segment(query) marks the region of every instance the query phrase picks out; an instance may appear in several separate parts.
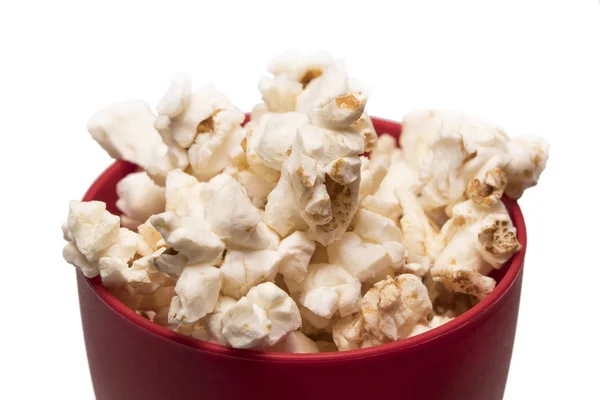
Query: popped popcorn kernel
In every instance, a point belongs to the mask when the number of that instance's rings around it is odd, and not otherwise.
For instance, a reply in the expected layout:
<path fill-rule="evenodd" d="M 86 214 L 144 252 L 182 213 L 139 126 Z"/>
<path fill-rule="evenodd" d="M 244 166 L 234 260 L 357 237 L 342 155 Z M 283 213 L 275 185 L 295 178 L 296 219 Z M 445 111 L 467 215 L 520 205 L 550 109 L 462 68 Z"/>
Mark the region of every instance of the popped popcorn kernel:
<path fill-rule="evenodd" d="M 257 85 L 263 101 L 253 107 L 249 118 L 210 83 L 194 90 L 190 77 L 177 73 L 155 110 L 139 99 L 109 105 L 92 116 L 87 127 L 93 139 L 112 157 L 136 164 L 139 168 L 116 183 L 116 206 L 121 215 L 112 215 L 102 201 L 71 201 L 66 222 L 61 226 L 64 240 L 63 257 L 87 278 L 98 277 L 110 293 L 143 318 L 191 338 L 239 349 L 253 349 L 268 352 L 313 353 L 361 349 L 406 339 L 436 329 L 465 313 L 497 288 L 492 272 L 503 267 L 520 250 L 519 235 L 502 200 L 504 195 L 518 200 L 528 188 L 536 186 L 549 158 L 549 143 L 533 134 L 511 138 L 499 126 L 455 111 L 427 110 L 405 114 L 399 139 L 376 130 L 366 110 L 370 91 L 359 81 L 350 77 L 345 63 L 324 52 L 306 54 L 286 53 L 273 59 Z"/>

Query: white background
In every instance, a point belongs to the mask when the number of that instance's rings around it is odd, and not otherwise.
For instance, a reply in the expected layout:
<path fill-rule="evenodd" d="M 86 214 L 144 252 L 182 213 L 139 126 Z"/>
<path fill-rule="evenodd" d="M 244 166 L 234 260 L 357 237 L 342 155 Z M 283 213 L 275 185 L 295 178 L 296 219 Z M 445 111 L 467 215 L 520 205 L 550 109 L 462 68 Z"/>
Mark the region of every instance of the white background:
<path fill-rule="evenodd" d="M 0 395 L 1 399 L 93 399 L 83 343 L 73 268 L 61 260 L 62 239 L 60 229 L 70 199 L 79 199 L 92 181 L 111 161 L 85 131 L 86 121 L 97 108 L 116 101 L 142 97 L 154 106 L 167 89 L 172 72 L 188 72 L 199 85 L 211 80 L 242 109 L 249 110 L 260 99 L 256 85 L 270 58 L 285 49 L 326 49 L 347 61 L 352 75 L 368 81 L 374 90 L 368 106 L 371 115 L 400 120 L 406 111 L 428 107 L 459 109 L 501 124 L 509 134 L 534 133 L 547 137 L 552 143 L 550 161 L 539 186 L 527 192 L 520 204 L 526 217 L 529 239 L 523 297 L 514 354 L 505 399 L 598 399 L 598 281 L 600 277 L 598 226 L 600 103 L 600 6 L 598 1 L 392 1 L 275 1 L 162 3 L 113 1 L 68 3 L 59 0 L 1 2 L 0 13 L 0 161 L 2 170 L 1 209 L 1 297 L 4 315 L 0 320 L 1 372 Z"/>

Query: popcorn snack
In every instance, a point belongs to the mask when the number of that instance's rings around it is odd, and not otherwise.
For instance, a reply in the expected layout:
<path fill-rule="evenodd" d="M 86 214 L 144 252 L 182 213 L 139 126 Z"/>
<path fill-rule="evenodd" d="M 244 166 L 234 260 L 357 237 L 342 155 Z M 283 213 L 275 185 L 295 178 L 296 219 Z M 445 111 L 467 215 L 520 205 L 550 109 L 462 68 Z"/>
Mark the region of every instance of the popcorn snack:
<path fill-rule="evenodd" d="M 368 94 L 348 75 L 344 63 L 323 52 L 306 55 L 288 54 L 273 59 L 258 86 L 264 102 L 254 107 L 249 123 L 244 124 L 245 115 L 211 84 L 194 91 L 190 78 L 178 73 L 154 112 L 146 103 L 136 100 L 110 105 L 94 115 L 87 126 L 91 136 L 113 157 L 137 164 L 141 169 L 123 178 L 116 186 L 120 216 L 109 214 L 104 203 L 71 201 L 64 228 L 64 258 L 89 278 L 98 277 L 111 293 L 144 318 L 184 335 L 225 346 L 271 352 L 312 353 L 360 349 L 405 339 L 436 328 L 460 316 L 492 292 L 497 282 L 490 275 L 522 248 L 502 197 L 519 198 L 526 189 L 536 185 L 547 163 L 549 144 L 538 136 L 509 137 L 500 127 L 454 112 L 432 110 L 406 114 L 399 143 L 388 134 L 377 136 L 365 108 Z"/>

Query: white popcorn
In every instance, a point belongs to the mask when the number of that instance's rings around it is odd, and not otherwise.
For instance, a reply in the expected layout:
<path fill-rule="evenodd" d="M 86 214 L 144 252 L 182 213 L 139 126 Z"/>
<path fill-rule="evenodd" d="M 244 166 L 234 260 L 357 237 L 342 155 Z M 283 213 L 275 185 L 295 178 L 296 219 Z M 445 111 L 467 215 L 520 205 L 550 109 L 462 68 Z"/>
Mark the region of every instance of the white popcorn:
<path fill-rule="evenodd" d="M 322 107 L 337 97 L 351 90 L 348 84 L 348 77 L 345 63 L 338 61 L 330 64 L 319 76 L 312 80 L 298 96 L 296 104 L 296 110 L 300 112 L 307 113 L 314 109 Z"/>
<path fill-rule="evenodd" d="M 365 329 L 372 333 L 380 342 L 385 343 L 407 337 L 419 322 L 425 319 L 432 310 L 432 306 L 427 289 L 418 277 L 408 274 L 404 274 L 393 278 L 389 276 L 384 280 L 376 283 L 363 297 L 360 302 L 360 307 Z"/>
<path fill-rule="evenodd" d="M 326 70 L 334 64 L 334 60 L 328 53 L 322 52 L 316 52 L 305 56 L 293 53 L 282 54 L 274 59 L 269 63 L 268 69 L 275 77 L 264 76 L 259 83 L 259 89 L 269 110 L 273 112 L 285 112 L 294 111 L 297 107 L 297 97 L 316 79 L 323 75 Z"/>
<path fill-rule="evenodd" d="M 383 278 L 388 274 L 394 274 L 394 272 L 404 265 L 406 258 L 406 250 L 403 244 L 399 242 L 387 241 L 382 244 L 368 241 L 355 232 L 345 232 L 341 238 L 328 246 L 327 251 L 330 262 L 341 266 L 357 279 L 361 282 L 375 282 Z"/>
<path fill-rule="evenodd" d="M 370 211 L 360 207 L 353 220 L 353 231 L 365 239 L 377 243 L 383 243 L 391 241 L 402 242 L 403 239 L 401 229 L 396 225 L 394 221 L 376 213 Z"/>
<path fill-rule="evenodd" d="M 408 116 L 407 129 L 404 125 L 401 140 L 403 147 L 411 159 L 409 163 L 416 170 L 420 171 L 424 186 L 422 194 L 424 209 L 430 210 L 455 204 L 469 197 L 479 204 L 490 206 L 498 202 L 507 184 L 506 167 L 510 159 L 508 152 L 509 137 L 497 126 L 458 113 L 437 111 L 412 113 Z"/>
<path fill-rule="evenodd" d="M 309 123 L 308 118 L 305 114 L 294 112 L 287 112 L 289 113 L 273 114 L 265 119 L 264 131 L 253 149 L 248 148 L 247 152 L 251 154 L 255 153 L 260 159 L 265 166 L 280 171 L 284 162 L 288 157 L 299 127 Z"/>
<path fill-rule="evenodd" d="M 332 319 L 323 317 L 316 314 L 304 306 L 300 305 L 299 308 L 302 318 L 302 325 L 300 331 L 306 335 L 318 335 L 324 332 L 331 332 L 332 326 Z"/>
<path fill-rule="evenodd" d="M 151 224 L 148 219 L 147 221 L 137 227 L 137 231 L 139 235 L 139 237 L 137 253 L 142 256 L 148 256 L 152 254 L 161 248 L 166 246 L 166 243 L 163 239 L 161 235 Z"/>
<path fill-rule="evenodd" d="M 396 221 L 402 216 L 403 212 L 402 205 L 395 193 L 396 190 L 415 193 L 420 189 L 420 181 L 418 176 L 408 165 L 404 160 L 404 157 L 400 157 L 396 161 L 390 165 L 385 176 L 379 185 L 376 191 L 371 195 L 366 196 L 362 202 L 362 206 L 367 209 L 374 212 Z"/>
<path fill-rule="evenodd" d="M 236 300 L 230 297 L 221 295 L 218 299 L 217 303 L 212 313 L 206 315 L 203 319 L 203 325 L 207 334 L 204 338 L 198 336 L 200 332 L 196 332 L 193 336 L 204 340 L 223 345 L 227 343 L 223 335 L 223 318 L 228 309 L 235 305 Z"/>
<path fill-rule="evenodd" d="M 144 302 L 144 298 L 139 296 L 155 292 L 159 285 L 164 285 L 168 284 L 162 274 L 154 269 L 149 260 L 158 254 L 144 256 L 140 251 L 149 251 L 157 246 L 154 242 L 151 246 L 146 240 L 152 241 L 145 226 L 140 224 L 144 237 L 125 228 L 119 228 L 118 218 L 106 211 L 104 203 L 95 201 L 91 202 L 82 202 L 72 201 L 68 221 L 63 227 L 65 237 L 69 242 L 63 250 L 63 256 L 70 263 L 80 268 L 86 277 L 94 277 L 101 274 L 103 284 L 110 288 L 130 288 L 130 304 L 134 304 L 139 308 Z"/>
<path fill-rule="evenodd" d="M 225 246 L 218 236 L 213 233 L 201 219 L 193 217 L 180 217 L 171 212 L 166 212 L 154 216 L 150 218 L 150 222 L 156 230 L 160 232 L 166 242 L 174 249 L 184 256 L 190 264 L 208 264 L 217 265 L 220 263 Z"/>
<path fill-rule="evenodd" d="M 362 203 L 366 196 L 375 194 L 378 190 L 387 173 L 392 160 L 392 154 L 396 151 L 401 152 L 396 147 L 396 139 L 389 135 L 384 134 L 379 137 L 377 142 L 377 146 L 372 152 L 370 158 L 365 157 L 361 157 L 361 175 L 360 198 Z M 388 185 L 392 182 L 388 179 Z"/>
<path fill-rule="evenodd" d="M 400 270 L 401 273 L 406 274 L 411 274 L 416 276 L 421 277 L 425 276 L 429 271 L 429 268 L 426 267 L 421 264 L 417 263 L 406 263 Z"/>
<path fill-rule="evenodd" d="M 98 263 L 88 261 L 86 257 L 78 250 L 76 245 L 72 243 L 67 243 L 63 249 L 63 257 L 67 262 L 80 269 L 84 276 L 91 278 L 96 277 L 99 273 Z"/>
<path fill-rule="evenodd" d="M 311 339 L 302 333 L 298 331 L 293 331 L 288 334 L 281 339 L 277 344 L 267 349 L 267 351 L 274 352 L 299 353 L 318 353 L 319 349 L 316 343 Z"/>
<path fill-rule="evenodd" d="M 198 265 L 189 265 L 185 267 L 175 286 L 175 291 L 176 295 L 172 300 L 169 311 L 169 319 L 171 323 L 181 322 L 192 323 L 198 320 L 214 310 L 218 300 L 222 281 L 220 270 L 218 268 L 208 265 L 200 264 Z"/>
<path fill-rule="evenodd" d="M 531 187 L 536 185 L 539 178 L 546 166 L 549 150 L 549 143 L 544 139 L 537 136 L 529 135 L 515 137 L 508 143 L 508 151 L 510 156 L 510 160 L 505 171 L 507 175 L 508 185 L 505 191 L 508 196 L 514 199 L 519 199 L 527 188 Z"/>
<path fill-rule="evenodd" d="M 146 172 L 138 172 L 129 174 L 118 182 L 116 188 L 118 199 L 116 203 L 117 208 L 123 212 L 123 214 L 135 222 L 134 225 L 136 227 L 153 215 L 165 211 L 165 189 L 159 186 L 148 176 Z"/>
<path fill-rule="evenodd" d="M 429 156 L 431 143 L 435 140 L 436 136 L 442 127 L 444 118 L 460 117 L 459 113 L 430 110 L 412 112 L 405 115 L 402 122 L 402 133 L 400 136 L 400 146 L 402 147 L 404 156 L 409 166 L 415 171 L 420 171 L 423 167 L 423 163 Z"/>
<path fill-rule="evenodd" d="M 335 322 L 333 328 L 333 338 L 336 346 L 339 351 L 351 350 L 376 346 L 382 344 L 370 331 L 366 330 L 363 319 L 361 314 L 353 314 L 340 319 Z"/>
<path fill-rule="evenodd" d="M 185 170 L 189 164 L 189 159 L 187 151 L 187 147 L 182 147 L 175 139 L 174 134 L 177 127 L 171 126 L 172 122 L 170 117 L 179 115 L 189 107 L 191 98 L 191 79 L 184 74 L 176 74 L 173 78 L 169 89 L 163 98 L 158 104 L 157 109 L 159 115 L 156 119 L 154 125 L 168 149 L 167 155 L 174 168 Z"/>
<path fill-rule="evenodd" d="M 238 299 L 245 295 L 253 287 L 260 283 L 267 281 L 273 281 L 282 260 L 280 253 L 272 250 L 246 251 L 229 250 L 220 269 L 223 279 L 222 292 L 226 295 Z"/>
<path fill-rule="evenodd" d="M 375 150 L 378 144 L 378 137 L 371 119 L 365 110 L 358 120 L 355 121 L 352 125 L 354 129 L 356 129 L 363 138 L 365 142 L 365 152 L 367 152 Z"/>
<path fill-rule="evenodd" d="M 139 238 L 138 234 L 125 228 L 120 228 L 119 233 L 119 240 L 114 245 L 107 249 L 99 260 L 98 267 L 104 285 L 117 287 L 129 282 L 149 283 L 148 269 L 139 264 L 135 264 L 130 267 L 129 263 L 136 253 L 138 246 Z"/>
<path fill-rule="evenodd" d="M 105 203 L 97 201 L 84 202 L 76 201 L 71 201 L 67 224 L 69 232 L 79 252 L 83 254 L 88 261 L 97 261 L 105 251 L 119 240 L 119 218 L 109 213 L 106 209 Z"/>
<path fill-rule="evenodd" d="M 323 52 L 306 55 L 286 54 L 273 59 L 259 85 L 263 102 L 253 107 L 250 120 L 242 127 L 246 116 L 210 84 L 193 92 L 190 78 L 177 73 L 153 114 L 146 103 L 136 100 L 112 105 L 94 114 L 87 126 L 92 136 L 111 156 L 137 164 L 141 168 L 118 181 L 116 206 L 123 215 L 111 215 L 103 202 L 71 202 L 68 220 L 63 224 L 64 258 L 91 279 L 99 274 L 108 291 L 139 315 L 176 332 L 211 343 L 270 352 L 311 353 L 360 349 L 416 336 L 447 323 L 470 309 L 496 287 L 490 272 L 501 267 L 521 248 L 502 196 L 518 199 L 526 189 L 536 185 L 547 163 L 549 144 L 536 136 L 509 137 L 499 127 L 453 111 L 422 111 L 405 115 L 399 149 L 396 138 L 383 133 L 379 138 L 365 109 L 368 94 L 361 83 L 350 78 L 344 63 Z"/>
<path fill-rule="evenodd" d="M 264 221 L 281 236 L 285 237 L 294 231 L 302 231 L 307 229 L 308 225 L 301 215 L 300 209 L 294 195 L 286 163 L 284 163 L 282 170 L 280 179 L 274 189 L 269 193 L 265 209 Z"/>
<path fill-rule="evenodd" d="M 412 191 L 401 188 L 397 188 L 395 192 L 399 200 L 403 210 L 403 217 L 399 220 L 403 235 L 403 242 L 408 252 L 408 263 L 419 263 L 428 270 L 431 266 L 437 254 L 437 249 L 436 244 L 437 234 L 428 219 L 417 197 Z"/>
<path fill-rule="evenodd" d="M 220 182 L 211 181 L 212 191 L 207 197 L 204 210 L 206 222 L 210 229 L 222 239 L 227 244 L 228 248 L 244 250 L 276 249 L 279 243 L 279 237 L 263 222 L 259 210 L 252 205 L 242 186 L 234 179 L 227 175 L 220 175 Z"/>
<path fill-rule="evenodd" d="M 250 121 L 245 127 L 246 135 L 239 150 L 244 150 L 237 154 L 232 166 L 225 171 L 231 175 L 242 184 L 251 200 L 253 205 L 259 208 L 264 208 L 269 194 L 275 187 L 280 177 L 280 172 L 283 163 L 288 157 L 298 126 L 307 123 L 308 119 L 304 114 L 289 112 L 280 114 L 268 112 L 254 120 Z"/>
<path fill-rule="evenodd" d="M 299 303 L 318 316 L 329 319 L 338 311 L 343 316 L 347 315 L 355 311 L 357 306 L 357 302 L 360 297 L 361 286 L 359 281 L 339 265 L 329 264 L 311 264 L 308 268 L 308 273 L 302 282 L 297 282 L 286 277 L 285 281 L 292 295 L 299 294 Z"/>
<path fill-rule="evenodd" d="M 179 277 L 188 263 L 187 257 L 173 248 L 170 247 L 161 249 L 150 256 L 154 266 L 160 271 L 170 276 Z"/>
<path fill-rule="evenodd" d="M 360 160 L 357 155 L 364 151 L 364 141 L 357 132 L 348 127 L 341 130 L 332 130 L 310 124 L 300 127 L 287 164 L 288 176 L 301 216 L 309 226 L 308 236 L 324 245 L 326 245 L 339 238 L 345 230 L 358 206 L 358 193 L 360 182 Z M 336 103 L 340 98 L 331 101 L 337 104 L 334 108 L 364 108 L 364 98 L 352 93 Z M 352 119 L 345 120 L 346 114 L 337 114 L 340 124 L 348 124 Z M 319 113 L 326 113 L 325 108 L 314 111 L 312 118 L 318 119 Z M 349 101 L 346 97 L 354 99 Z"/>
<path fill-rule="evenodd" d="M 495 268 L 500 268 L 520 247 L 516 237 L 516 232 L 508 215 L 503 205 L 499 203 L 492 210 L 476 205 L 471 200 L 457 205 L 453 209 L 453 216 L 442 230 L 444 248 L 438 256 L 432 269 L 431 274 L 435 280 L 444 284 L 448 290 L 469 294 L 481 299 L 488 295 L 495 288 L 495 280 L 486 276 Z"/>
<path fill-rule="evenodd" d="M 297 96 L 303 91 L 303 85 L 299 82 L 291 80 L 284 76 L 278 76 L 274 77 L 264 76 L 259 82 L 259 89 L 267 107 L 273 112 L 287 112 L 295 110 Z"/>
<path fill-rule="evenodd" d="M 179 216 L 190 216 L 204 219 L 203 193 L 208 190 L 208 184 L 199 182 L 196 178 L 178 169 L 169 172 L 166 179 L 165 196 L 166 201 L 165 206 L 165 211 L 173 212 Z"/>
<path fill-rule="evenodd" d="M 277 183 L 265 179 L 261 175 L 256 173 L 249 169 L 227 168 L 225 172 L 230 175 L 240 183 L 243 187 L 252 204 L 256 207 L 264 210 L 269 195 L 272 191 L 276 184 Z"/>
<path fill-rule="evenodd" d="M 107 212 L 105 203 L 96 201 L 87 202 L 71 201 L 69 213 L 66 223 L 63 227 L 63 235 L 69 242 L 63 250 L 63 257 L 71 264 L 81 269 L 86 277 L 93 278 L 99 274 L 98 261 L 110 247 L 116 244 L 120 240 L 119 223 L 120 218 Z"/>
<path fill-rule="evenodd" d="M 432 329 L 433 329 L 433 327 L 430 322 L 426 321 L 422 321 L 418 323 L 417 323 L 410 333 L 409 333 L 407 337 L 412 337 L 426 332 Z"/>
<path fill-rule="evenodd" d="M 94 139 L 113 158 L 126 160 L 142 167 L 161 184 L 161 179 L 173 166 L 167 156 L 167 147 L 162 141 L 159 133 L 154 127 L 154 121 L 155 117 L 150 108 L 146 103 L 140 100 L 133 100 L 111 105 L 98 111 L 88 122 L 87 129 Z"/>
<path fill-rule="evenodd" d="M 172 86 L 157 108 L 159 116 L 155 125 L 168 147 L 171 158 L 179 161 L 175 168 L 186 168 L 185 152 L 186 150 L 191 171 L 200 181 L 206 181 L 218 174 L 225 169 L 230 161 L 230 155 L 240 144 L 244 135 L 241 125 L 244 120 L 244 114 L 232 105 L 228 99 L 211 85 L 206 86 L 191 94 L 191 82 L 186 78 L 177 75 L 172 82 Z"/>
<path fill-rule="evenodd" d="M 505 165 L 503 159 L 499 157 L 492 157 L 479 171 L 475 176 L 468 184 L 466 192 L 468 198 L 480 205 L 490 207 L 499 202 L 504 192 L 508 181 L 506 174 L 503 169 L 499 168 Z"/>
<path fill-rule="evenodd" d="M 258 285 L 251 289 L 246 296 L 239 300 L 225 312 L 223 319 L 223 335 L 230 346 L 237 348 L 247 348 L 258 347 L 263 345 L 272 346 L 281 340 L 285 335 L 298 329 L 301 324 L 301 318 L 299 310 L 295 303 L 286 293 L 271 282 L 267 282 Z"/>
<path fill-rule="evenodd" d="M 303 232 L 296 231 L 292 234 L 281 241 L 278 250 L 281 257 L 281 262 L 279 268 L 279 272 L 286 278 L 300 283 L 306 276 L 309 263 L 316 247 L 315 242 L 312 240 Z"/>
<path fill-rule="evenodd" d="M 269 167 L 257 153 L 262 138 L 266 132 L 268 122 L 278 114 L 267 112 L 258 119 L 249 121 L 244 128 L 246 137 L 242 140 L 240 148 L 245 152 L 244 156 L 247 167 L 250 171 L 254 173 L 264 180 L 271 183 L 276 183 L 279 177 L 279 170 Z M 239 161 L 238 161 L 239 167 L 246 167 Z M 239 152 L 235 154 L 239 157 Z"/>

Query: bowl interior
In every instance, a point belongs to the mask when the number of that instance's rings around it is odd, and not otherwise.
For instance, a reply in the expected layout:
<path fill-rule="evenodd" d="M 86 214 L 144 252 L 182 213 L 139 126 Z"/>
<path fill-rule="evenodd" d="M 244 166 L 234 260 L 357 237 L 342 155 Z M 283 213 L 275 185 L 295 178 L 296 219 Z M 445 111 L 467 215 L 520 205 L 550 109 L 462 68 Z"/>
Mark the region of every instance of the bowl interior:
<path fill-rule="evenodd" d="M 269 353 L 251 350 L 235 349 L 202 341 L 179 334 L 157 324 L 151 322 L 127 307 L 106 290 L 98 277 L 87 281 L 98 295 L 114 310 L 138 326 L 164 338 L 205 351 L 226 355 L 245 358 L 256 358 L 285 361 L 319 360 L 330 360 L 345 359 L 379 354 L 391 351 L 396 351 L 425 343 L 458 328 L 479 316 L 495 304 L 505 293 L 510 288 L 522 267 L 527 243 L 525 224 L 521 211 L 516 201 L 504 197 L 503 200 L 517 230 L 517 237 L 523 248 L 506 263 L 502 269 L 494 271 L 492 276 L 498 283 L 494 291 L 478 304 L 459 317 L 439 327 L 414 337 L 366 349 L 327 353 L 305 354 Z M 116 161 L 94 182 L 84 197 L 83 201 L 98 200 L 106 203 L 108 211 L 117 215 L 121 214 L 115 204 L 117 199 L 116 184 L 125 176 L 137 170 L 137 166 L 124 161 Z M 397 122 L 371 117 L 378 135 L 386 133 L 398 138 L 401 133 L 401 125 Z"/>

